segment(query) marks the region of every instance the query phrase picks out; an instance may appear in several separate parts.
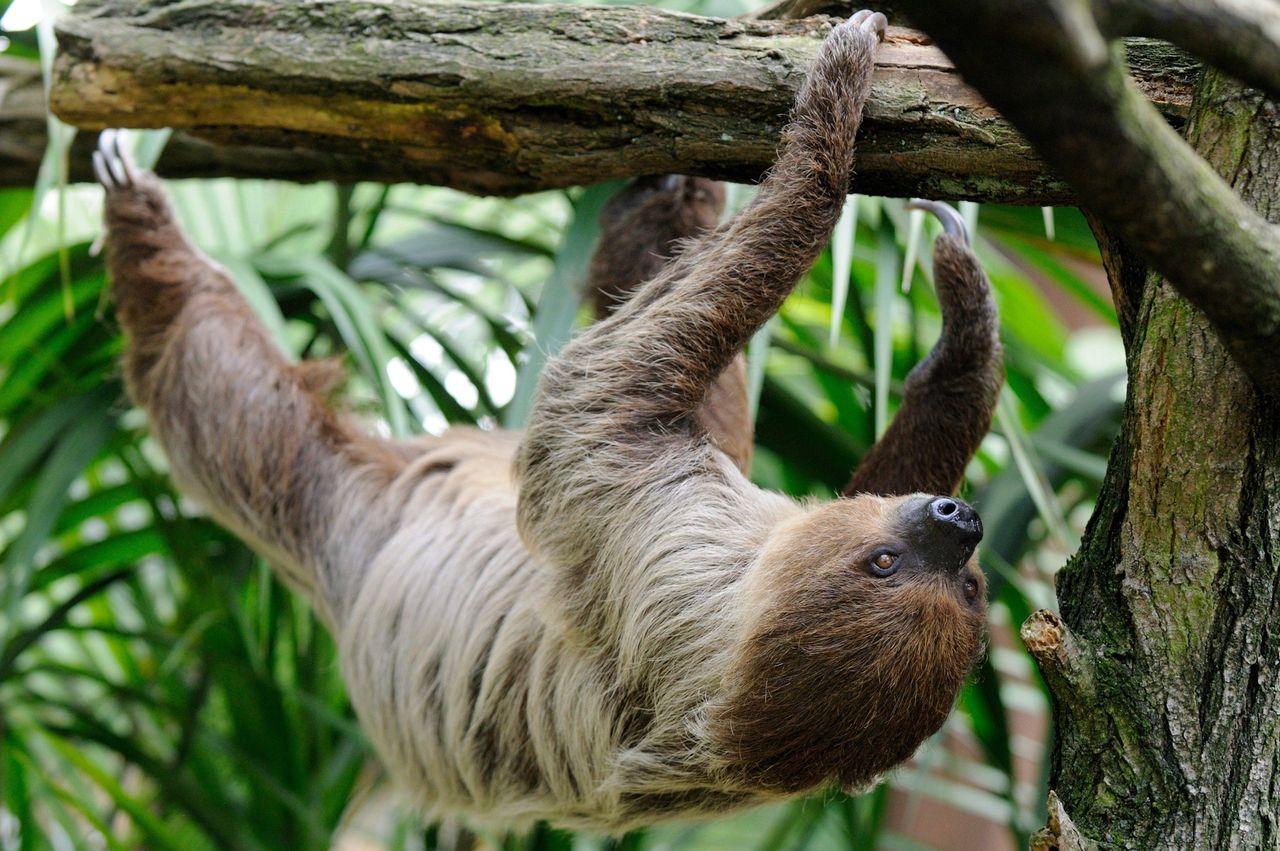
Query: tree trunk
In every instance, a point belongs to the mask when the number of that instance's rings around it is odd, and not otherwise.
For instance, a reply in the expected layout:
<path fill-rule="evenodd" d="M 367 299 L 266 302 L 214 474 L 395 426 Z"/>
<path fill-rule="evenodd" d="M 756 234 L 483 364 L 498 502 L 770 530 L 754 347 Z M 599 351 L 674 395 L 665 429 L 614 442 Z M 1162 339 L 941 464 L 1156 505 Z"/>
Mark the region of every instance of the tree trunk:
<path fill-rule="evenodd" d="M 1280 481 L 1280 405 L 1258 396 L 1201 314 L 1158 275 L 1144 276 L 1139 263 L 1099 227 L 1128 351 L 1129 393 L 1124 420 L 1099 503 L 1080 551 L 1057 579 L 1062 621 L 1041 613 L 1024 627 L 1024 635 L 1051 688 L 1057 733 L 1052 759 L 1050 829 L 1039 837 L 1040 847 L 1087 848 L 1093 845 L 1148 849 L 1274 849 L 1280 842 Z M 1277 105 L 1211 71 L 1200 84 L 1187 135 L 1197 150 L 1272 222 L 1280 218 L 1280 115 Z"/>
<path fill-rule="evenodd" d="M 87 0 L 76 5 L 58 26 L 59 55 L 50 102 L 54 113 L 80 128 L 176 126 L 213 142 L 302 150 L 314 169 L 321 151 L 352 179 L 435 183 L 483 194 L 509 194 L 670 171 L 753 182 L 770 166 L 793 98 L 832 20 L 765 21 L 707 18 L 647 8 L 400 1 L 371 5 L 344 0 L 323 0 L 302 6 L 290 0 L 194 0 L 172 5 L 132 0 Z M 894 27 L 881 50 L 858 153 L 857 191 L 873 194 L 1044 204 L 1069 202 L 1070 194 L 1011 127 L 960 79 L 945 56 L 918 32 Z M 1135 78 L 1169 120 L 1183 119 L 1195 66 L 1162 44 L 1137 39 L 1133 46 Z"/>

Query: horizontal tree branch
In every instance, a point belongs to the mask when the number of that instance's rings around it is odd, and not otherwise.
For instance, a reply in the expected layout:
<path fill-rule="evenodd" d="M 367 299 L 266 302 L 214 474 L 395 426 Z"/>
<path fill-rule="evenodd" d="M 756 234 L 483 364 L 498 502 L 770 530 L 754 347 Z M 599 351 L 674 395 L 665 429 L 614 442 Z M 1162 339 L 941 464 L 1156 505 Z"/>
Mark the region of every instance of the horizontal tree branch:
<path fill-rule="evenodd" d="M 1122 54 L 1103 36 L 1086 5 L 1066 0 L 903 0 L 903 5 L 949 54 L 966 76 L 1029 138 L 1053 169 L 1071 183 L 1081 201 L 1127 241 L 1186 298 L 1204 312 L 1227 347 L 1261 390 L 1272 395 L 1280 391 L 1280 232 L 1244 201 L 1158 114 L 1129 80 Z M 1275 105 L 1256 100 L 1251 107 L 1279 122 Z"/>
<path fill-rule="evenodd" d="M 50 100 L 56 114 L 81 128 L 176 126 L 203 140 L 297 151 L 308 176 L 435 183 L 483 194 L 510 194 L 650 173 L 680 172 L 744 181 L 755 181 L 770 164 L 794 94 L 814 57 L 830 21 L 754 21 L 705 18 L 648 8 L 423 2 L 360 3 L 355 0 L 329 0 L 301 5 L 285 0 L 196 0 L 161 6 L 136 0 L 96 0 L 78 4 L 59 26 L 60 53 Z M 1068 203 L 1072 197 L 1005 121 L 961 80 L 943 54 L 912 30 L 891 29 L 881 53 L 859 151 L 856 189 L 866 193 L 1041 204 Z M 1136 49 L 1152 58 L 1140 84 L 1172 121 L 1184 118 L 1195 70 L 1183 62 L 1166 63 L 1167 48 L 1144 41 Z M 238 173 L 255 159 L 229 156 L 205 173 Z"/>
<path fill-rule="evenodd" d="M 347 156 L 323 151 L 247 145 L 220 145 L 180 131 L 171 135 L 156 170 L 166 177 L 187 178 L 230 176 L 244 178 L 267 178 L 306 182 L 323 180 L 352 181 L 375 173 L 377 163 L 368 156 Z M 45 98 L 37 63 L 0 56 L 0 186 L 32 186 L 35 181 L 47 143 Z M 96 144 L 97 132 L 86 131 L 76 134 L 68 159 L 70 179 L 75 182 L 95 181 L 89 157 Z"/>

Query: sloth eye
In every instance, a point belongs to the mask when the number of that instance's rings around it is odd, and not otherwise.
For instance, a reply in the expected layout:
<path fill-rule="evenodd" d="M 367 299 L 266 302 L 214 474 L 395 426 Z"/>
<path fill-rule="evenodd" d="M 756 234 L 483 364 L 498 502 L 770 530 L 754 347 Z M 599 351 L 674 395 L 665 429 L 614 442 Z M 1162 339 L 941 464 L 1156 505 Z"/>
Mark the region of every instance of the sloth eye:
<path fill-rule="evenodd" d="M 964 581 L 964 592 L 967 599 L 972 600 L 976 597 L 978 590 L 978 586 L 976 580 L 969 578 Z"/>
<path fill-rule="evenodd" d="M 873 556 L 869 564 L 872 573 L 880 577 L 886 577 L 891 575 L 896 572 L 898 565 L 898 556 L 888 551 L 882 551 Z"/>

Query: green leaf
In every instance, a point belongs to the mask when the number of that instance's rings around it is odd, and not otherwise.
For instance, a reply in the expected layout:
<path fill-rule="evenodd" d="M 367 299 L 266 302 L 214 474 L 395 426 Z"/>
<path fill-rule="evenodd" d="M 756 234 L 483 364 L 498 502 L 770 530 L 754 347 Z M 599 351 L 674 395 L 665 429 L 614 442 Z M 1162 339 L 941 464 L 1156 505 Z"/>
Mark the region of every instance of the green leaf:
<path fill-rule="evenodd" d="M 798 472 L 820 484 L 826 493 L 839 492 L 865 450 L 848 434 L 830 425 L 814 414 L 806 404 L 781 381 L 766 375 L 762 388 L 760 409 L 756 425 L 757 442 L 777 455 Z"/>
<path fill-rule="evenodd" d="M 490 414 L 499 414 L 498 407 L 491 398 L 482 371 L 472 364 L 448 334 L 430 325 L 409 312 L 400 312 L 399 315 L 416 330 L 426 335 L 437 344 L 456 369 L 463 374 L 475 389 L 481 406 Z M 402 357 L 409 361 L 416 361 L 406 343 L 397 347 Z"/>
<path fill-rule="evenodd" d="M 0 387 L 0 415 L 9 413 L 26 400 L 35 395 L 38 387 L 51 373 L 64 365 L 65 355 L 74 345 L 80 342 L 98 321 L 91 313 L 85 311 L 79 313 L 70 324 L 59 324 L 52 327 L 52 333 L 29 350 L 26 357 L 16 358 L 14 365 Z M 7 326 L 0 328 L 0 348 L 4 348 Z"/>
<path fill-rule="evenodd" d="M 525 348 L 523 361 L 519 366 L 515 393 L 506 410 L 504 424 L 511 429 L 523 426 L 528 418 L 542 367 L 569 339 L 581 296 L 580 286 L 585 277 L 599 231 L 598 218 L 605 203 L 623 185 L 617 181 L 590 186 L 574 201 L 572 219 L 556 255 L 552 272 L 543 289 L 533 327 L 533 339 Z"/>
<path fill-rule="evenodd" d="M 11 674 L 16 661 L 22 652 L 62 625 L 72 610 L 81 603 L 130 575 L 133 568 L 126 568 L 106 575 L 84 585 L 66 600 L 58 604 L 44 619 L 29 629 L 17 632 L 3 646 L 3 651 L 0 655 L 0 681 L 7 679 Z"/>
<path fill-rule="evenodd" d="M 361 291 L 358 284 L 322 256 L 264 256 L 257 259 L 258 267 L 269 274 L 297 277 L 322 300 L 338 328 L 345 344 L 352 353 L 364 374 L 377 390 L 393 435 L 402 436 L 409 434 L 409 416 L 404 401 L 393 388 L 387 369 L 391 359 L 391 347 L 376 318 L 372 300 Z"/>
<path fill-rule="evenodd" d="M 114 429 L 114 422 L 105 418 L 87 418 L 74 423 L 61 435 L 41 470 L 34 492 L 26 507 L 27 524 L 9 549 L 0 572 L 4 580 L 2 597 L 7 617 L 0 637 L 7 638 L 17 621 L 18 608 L 33 571 L 36 552 L 54 526 L 71 484 L 99 453 Z"/>
<path fill-rule="evenodd" d="M 147 803 L 129 794 L 117 780 L 84 753 L 69 743 L 51 734 L 46 734 L 45 739 L 68 763 L 92 780 L 122 811 L 126 812 L 147 838 L 149 847 L 171 851 L 186 851 L 186 847 L 178 834 L 152 815 Z"/>
<path fill-rule="evenodd" d="M 878 439 L 887 428 L 889 420 L 888 406 L 892 360 L 893 324 L 892 320 L 893 308 L 897 295 L 898 254 L 896 245 L 891 235 L 882 228 L 877 244 L 875 288 L 875 369 L 875 433 Z"/>
<path fill-rule="evenodd" d="M 907 233 L 905 241 L 906 254 L 902 264 L 902 272 L 899 288 L 902 293 L 908 293 L 920 256 L 920 247 L 923 237 L 925 216 L 923 210 L 917 209 L 912 209 L 907 212 Z"/>
<path fill-rule="evenodd" d="M 16 224 L 21 221 L 30 213 L 34 194 L 33 190 L 28 188 L 0 188 L 0 238 Z M 0 280 L 6 278 L 7 274 L 0 272 Z"/>
<path fill-rule="evenodd" d="M 433 222 L 408 236 L 378 245 L 356 257 L 349 266 L 352 278 L 390 280 L 404 266 L 426 269 L 444 267 L 489 275 L 489 270 L 479 262 L 481 258 L 507 254 L 521 256 L 547 256 L 539 247 L 507 238 L 499 234 L 454 223 Z"/>
<path fill-rule="evenodd" d="M 1015 464 L 1011 464 L 974 495 L 972 501 L 982 514 L 986 531 L 982 547 L 984 565 L 993 553 L 1009 566 L 1018 563 L 1026 551 L 1036 543 L 1028 537 L 1027 528 L 1037 509 L 1027 489 L 1026 479 Z M 1123 376 L 1113 376 L 1082 385 L 1068 402 L 1045 418 L 1033 432 L 1034 438 L 1086 450 L 1096 448 L 1099 443 L 1108 444 L 1116 431 L 1122 402 L 1113 395 Z M 1064 480 L 1065 469 L 1051 462 L 1041 469 L 1054 489 Z M 998 583 L 993 583 L 992 594 L 1000 593 Z"/>
<path fill-rule="evenodd" d="M 850 283 L 855 235 L 857 228 L 858 194 L 848 196 L 842 214 L 834 230 L 831 241 L 832 279 L 831 319 L 829 328 L 828 345 L 833 348 L 837 345 Z"/>
<path fill-rule="evenodd" d="M 0 442 L 0 503 L 7 498 L 15 484 L 30 470 L 34 468 L 70 425 L 90 418 L 105 419 L 102 415 L 115 394 L 100 388 L 86 394 L 65 399 L 46 409 L 36 411 L 13 426 Z"/>
<path fill-rule="evenodd" d="M 774 321 L 772 319 L 760 327 L 751 338 L 747 351 L 746 360 L 747 394 L 750 418 L 754 421 L 757 415 L 764 379 L 766 365 Z"/>
<path fill-rule="evenodd" d="M 1045 472 L 1018 419 L 1007 390 L 1000 394 L 995 418 L 1005 436 L 1016 465 L 1026 488 L 1041 518 L 1066 550 L 1073 551 L 1076 545 L 1054 490 L 1049 484 Z"/>
<path fill-rule="evenodd" d="M 89 581 L 95 576 L 123 564 L 135 563 L 146 556 L 166 552 L 166 541 L 155 526 L 121 532 L 70 550 L 53 559 L 34 576 L 28 588 L 31 593 L 42 591 L 57 581 L 73 574 L 79 575 L 82 580 Z"/>
<path fill-rule="evenodd" d="M 133 151 L 136 164 L 140 169 L 154 170 L 172 134 L 172 130 L 168 128 L 147 130 L 136 130 L 132 132 L 138 136 Z"/>
<path fill-rule="evenodd" d="M 390 341 L 393 348 L 406 363 L 421 386 L 426 391 L 448 422 L 475 425 L 477 421 L 476 416 L 449 393 L 443 382 L 415 358 L 406 343 L 394 336 Z"/>
<path fill-rule="evenodd" d="M 15 362 L 35 349 L 37 342 L 51 333 L 56 327 L 71 324 L 71 318 L 66 309 L 68 303 L 76 307 L 92 302 L 104 286 L 104 277 L 98 276 L 78 277 L 70 281 L 66 291 L 46 289 L 19 303 L 15 315 L 0 327 L 0 362 L 8 363 Z"/>

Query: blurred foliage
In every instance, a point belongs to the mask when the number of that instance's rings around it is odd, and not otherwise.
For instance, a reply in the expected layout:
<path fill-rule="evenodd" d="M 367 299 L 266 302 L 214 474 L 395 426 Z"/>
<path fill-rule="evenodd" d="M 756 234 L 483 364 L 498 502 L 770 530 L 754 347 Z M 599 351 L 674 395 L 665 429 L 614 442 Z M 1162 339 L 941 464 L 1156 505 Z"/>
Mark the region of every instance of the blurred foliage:
<path fill-rule="evenodd" d="M 1045 692 L 1017 637 L 1017 626 L 1038 606 L 1053 606 L 1052 574 L 1071 552 L 1094 503 L 1118 420 L 1123 359 L 1093 240 L 1076 210 L 1056 210 L 1050 240 L 1040 210 L 982 207 L 975 245 L 997 289 L 1009 376 L 996 427 L 970 468 L 964 494 L 980 509 L 988 532 L 981 555 L 991 583 L 991 648 L 944 729 L 886 783 L 856 798 L 836 793 L 759 809 L 707 824 L 659 827 L 613 840 L 540 829 L 524 836 L 477 836 L 449 823 L 422 830 L 408 816 L 379 817 L 385 784 L 346 701 L 330 636 L 248 549 L 176 494 L 141 416 L 124 400 L 117 365 L 122 343 L 90 244 L 99 231 L 100 190 L 58 185 L 66 133 L 58 131 L 36 187 L 0 191 L 0 849 L 317 849 L 375 826 L 385 847 L 543 849 L 853 849 L 926 847 L 921 819 L 939 805 L 1002 825 L 1013 845 L 1043 821 Z M 411 186 L 300 186 L 218 180 L 173 184 L 176 207 L 196 243 L 225 267 L 292 357 L 342 355 L 351 367 L 350 403 L 387 432 L 438 432 L 454 422 L 490 427 L 522 421 L 540 359 L 582 321 L 576 286 L 595 234 L 595 213 L 612 186 L 495 201 Z M 894 406 L 901 381 L 934 341 L 941 323 L 930 283 L 928 240 L 908 247 L 913 222 L 898 200 L 859 198 L 849 206 L 835 253 L 824 253 L 749 355 L 759 376 L 756 482 L 799 496 L 828 497 L 842 485 Z M 37 38 L 8 32 L 8 51 L 35 52 Z M 164 136 L 135 133 L 141 157 L 154 156 Z M 679 7 L 728 15 L 741 10 L 726 2 Z M 976 847 L 954 833 L 936 847 Z"/>

